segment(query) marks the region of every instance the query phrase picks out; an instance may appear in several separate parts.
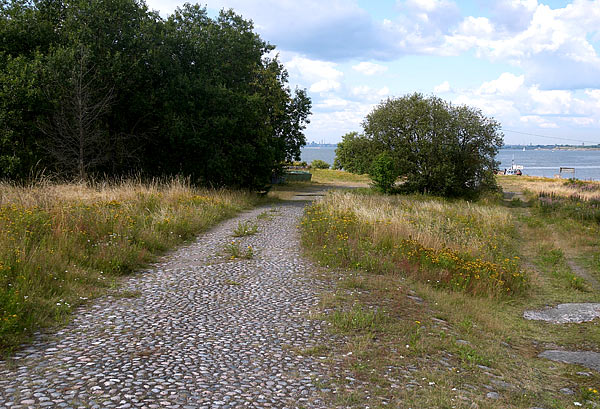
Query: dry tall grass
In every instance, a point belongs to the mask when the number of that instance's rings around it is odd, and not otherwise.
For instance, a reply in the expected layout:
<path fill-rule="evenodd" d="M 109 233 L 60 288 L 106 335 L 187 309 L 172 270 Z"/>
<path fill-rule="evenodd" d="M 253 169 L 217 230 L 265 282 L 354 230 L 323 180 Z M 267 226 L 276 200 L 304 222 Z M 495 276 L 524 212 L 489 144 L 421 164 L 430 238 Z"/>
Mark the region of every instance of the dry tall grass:
<path fill-rule="evenodd" d="M 513 228 L 513 217 L 507 209 L 496 206 L 489 206 L 463 201 L 452 201 L 415 195 L 403 196 L 358 195 L 348 192 L 335 192 L 328 195 L 323 202 L 324 206 L 333 211 L 354 213 L 360 222 L 373 226 L 375 237 L 383 232 L 387 235 L 391 234 L 399 240 L 409 238 L 413 239 L 425 246 L 438 249 L 448 248 L 491 260 L 497 258 L 499 254 L 511 253 L 514 244 L 511 232 Z M 382 225 L 386 225 L 384 229 L 377 228 Z"/>
<path fill-rule="evenodd" d="M 519 190 L 533 193 L 536 197 L 541 195 L 546 196 L 555 196 L 569 198 L 574 198 L 586 201 L 600 200 L 600 182 L 544 178 L 540 177 L 527 177 L 499 176 L 498 179 L 501 185 L 507 190 Z"/>
<path fill-rule="evenodd" d="M 14 347 L 35 329 L 61 321 L 79 303 L 97 295 L 118 275 L 133 271 L 153 259 L 155 255 L 193 237 L 201 231 L 253 204 L 256 196 L 244 192 L 198 189 L 181 180 L 147 182 L 133 181 L 98 185 L 40 183 L 29 188 L 0 182 L 0 285 L 0 354 Z"/>
<path fill-rule="evenodd" d="M 346 192 L 334 192 L 308 209 L 303 221 L 305 242 L 325 264 L 364 269 L 379 273 L 402 272 L 423 281 L 476 295 L 504 296 L 522 292 L 529 282 L 520 269 L 514 220 L 506 208 L 460 201 L 451 201 L 421 196 L 391 196 L 369 195 Z"/>

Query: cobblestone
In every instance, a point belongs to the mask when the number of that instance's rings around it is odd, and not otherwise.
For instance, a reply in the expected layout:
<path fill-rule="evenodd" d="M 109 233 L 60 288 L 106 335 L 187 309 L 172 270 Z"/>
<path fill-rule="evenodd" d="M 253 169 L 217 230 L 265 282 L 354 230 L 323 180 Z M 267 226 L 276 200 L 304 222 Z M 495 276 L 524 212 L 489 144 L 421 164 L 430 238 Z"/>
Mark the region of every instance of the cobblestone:
<path fill-rule="evenodd" d="M 316 357 L 304 356 L 298 351 L 336 341 L 325 330 L 321 321 L 308 319 L 310 312 L 316 307 L 322 284 L 309 273 L 315 267 L 301 256 L 297 227 L 303 206 L 303 202 L 287 202 L 274 209 L 258 208 L 222 224 L 166 257 L 149 269 L 126 278 L 120 290 L 139 295 L 128 298 L 114 294 L 103 297 L 77 310 L 71 323 L 52 334 L 38 334 L 34 343 L 14 355 L 10 362 L 0 362 L 0 407 L 123 408 L 266 408 L 325 407 L 316 386 L 327 373 L 327 364 Z M 240 221 L 256 221 L 260 231 L 255 235 L 236 239 L 242 248 L 251 245 L 255 253 L 252 259 L 231 259 L 223 253 L 224 246 L 233 240 L 232 233 Z M 266 211 L 270 218 L 257 218 Z"/>

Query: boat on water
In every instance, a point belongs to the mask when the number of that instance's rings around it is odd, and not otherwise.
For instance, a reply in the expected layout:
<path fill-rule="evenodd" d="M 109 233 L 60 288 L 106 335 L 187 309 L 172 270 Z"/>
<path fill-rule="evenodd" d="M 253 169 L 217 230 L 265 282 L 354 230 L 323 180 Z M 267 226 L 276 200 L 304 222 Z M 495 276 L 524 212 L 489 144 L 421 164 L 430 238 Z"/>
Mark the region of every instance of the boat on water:
<path fill-rule="evenodd" d="M 514 161 L 514 157 L 513 156 L 512 164 L 510 168 L 504 170 L 504 174 L 507 175 L 511 175 L 520 176 L 522 175 L 523 165 L 516 165 Z"/>

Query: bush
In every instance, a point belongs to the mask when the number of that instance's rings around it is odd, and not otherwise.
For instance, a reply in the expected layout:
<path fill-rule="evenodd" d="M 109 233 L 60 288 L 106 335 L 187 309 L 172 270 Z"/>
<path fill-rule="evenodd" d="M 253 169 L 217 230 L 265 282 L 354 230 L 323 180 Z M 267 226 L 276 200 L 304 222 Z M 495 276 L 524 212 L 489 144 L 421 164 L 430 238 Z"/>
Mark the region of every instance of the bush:
<path fill-rule="evenodd" d="M 329 169 L 330 167 L 330 165 L 326 162 L 322 160 L 318 159 L 311 161 L 311 168 L 318 169 Z"/>
<path fill-rule="evenodd" d="M 373 140 L 368 138 L 364 135 L 360 135 L 356 132 L 350 132 L 342 136 L 342 142 L 338 143 L 335 153 L 334 169 L 342 169 L 348 172 L 359 174 L 365 174 L 369 173 L 370 167 L 376 156 L 382 151 Z"/>
<path fill-rule="evenodd" d="M 390 155 L 384 152 L 378 155 L 373 162 L 370 169 L 369 174 L 372 180 L 372 184 L 374 188 L 385 193 L 389 193 L 393 188 L 398 175 L 394 162 L 390 156 Z"/>

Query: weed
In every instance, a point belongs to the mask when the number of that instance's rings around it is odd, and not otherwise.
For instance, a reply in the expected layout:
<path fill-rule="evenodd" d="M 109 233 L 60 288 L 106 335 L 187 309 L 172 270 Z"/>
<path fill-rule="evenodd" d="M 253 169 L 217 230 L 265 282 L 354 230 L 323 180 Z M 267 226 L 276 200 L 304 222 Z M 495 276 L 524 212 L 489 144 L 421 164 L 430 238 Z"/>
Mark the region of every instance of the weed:
<path fill-rule="evenodd" d="M 581 388 L 580 393 L 580 400 L 583 401 L 597 401 L 599 398 L 599 394 L 598 389 L 592 387 L 589 387 L 585 388 Z"/>
<path fill-rule="evenodd" d="M 236 259 L 252 259 L 254 256 L 254 251 L 251 245 L 248 245 L 246 248 L 242 249 L 240 242 L 234 240 L 226 245 L 224 249 L 225 253 L 229 255 L 231 260 Z"/>
<path fill-rule="evenodd" d="M 113 297 L 118 298 L 139 298 L 143 295 L 140 291 L 130 290 L 124 290 L 113 294 Z"/>
<path fill-rule="evenodd" d="M 308 356 L 322 356 L 327 354 L 329 350 L 329 348 L 325 345 L 319 345 L 304 349 L 300 352 L 301 355 Z"/>
<path fill-rule="evenodd" d="M 470 346 L 463 344 L 456 344 L 456 351 L 459 358 L 464 362 L 473 365 L 479 365 L 490 366 L 492 362 L 480 353 Z"/>
<path fill-rule="evenodd" d="M 272 220 L 273 218 L 272 214 L 271 213 L 267 211 L 264 211 L 257 215 L 257 219 L 260 220 Z"/>
<path fill-rule="evenodd" d="M 365 399 L 363 395 L 358 392 L 343 392 L 338 395 L 336 403 L 339 405 L 345 405 L 343 406 L 352 405 L 356 405 L 364 402 Z"/>
<path fill-rule="evenodd" d="M 238 226 L 234 229 L 233 234 L 234 237 L 240 237 L 253 235 L 257 233 L 258 231 L 258 226 L 254 223 L 247 221 L 241 222 L 241 220 L 238 224 Z"/>
<path fill-rule="evenodd" d="M 385 312 L 380 310 L 370 310 L 360 306 L 355 306 L 349 311 L 334 311 L 330 318 L 332 325 L 338 330 L 343 332 L 348 331 L 378 331 L 382 329 L 387 320 Z"/>

